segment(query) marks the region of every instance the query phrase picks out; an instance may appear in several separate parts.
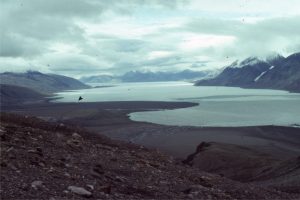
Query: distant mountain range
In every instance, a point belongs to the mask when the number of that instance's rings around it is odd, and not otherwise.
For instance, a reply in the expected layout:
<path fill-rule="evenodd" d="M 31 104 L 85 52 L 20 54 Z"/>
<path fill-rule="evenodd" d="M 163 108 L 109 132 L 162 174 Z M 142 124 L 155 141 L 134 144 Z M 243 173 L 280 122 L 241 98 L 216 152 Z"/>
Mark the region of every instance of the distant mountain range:
<path fill-rule="evenodd" d="M 131 71 L 119 76 L 105 75 L 99 75 L 86 77 L 82 77 L 80 80 L 85 83 L 98 83 L 119 82 L 148 82 L 169 81 L 179 81 L 186 80 L 191 81 L 203 78 L 208 76 L 212 73 L 211 72 L 205 71 L 201 71 L 183 70 L 185 71 L 175 72 L 147 72 L 135 71 Z"/>
<path fill-rule="evenodd" d="M 79 80 L 84 83 L 105 83 L 120 82 L 120 81 L 117 77 L 110 75 L 96 75 L 92 76 L 85 76 L 80 78 Z"/>
<path fill-rule="evenodd" d="M 14 73 L 10 72 L 0 73 L 0 78 L 1 82 L 0 83 L 2 84 L 14 86 L 25 87 L 35 91 L 36 92 L 43 94 L 52 94 L 50 93 L 66 90 L 83 89 L 91 87 L 89 86 L 88 86 L 81 82 L 75 79 L 65 76 L 53 74 L 45 74 L 35 71 L 29 71 L 25 73 Z"/>
<path fill-rule="evenodd" d="M 300 53 L 296 53 L 291 55 L 286 58 L 280 55 L 273 56 L 263 60 L 253 57 L 248 58 L 240 62 L 236 61 L 229 66 L 224 69 L 219 75 L 214 78 L 204 80 L 200 80 L 195 83 L 196 86 L 228 86 L 248 88 L 255 88 L 276 89 L 287 90 L 293 92 L 300 92 Z"/>

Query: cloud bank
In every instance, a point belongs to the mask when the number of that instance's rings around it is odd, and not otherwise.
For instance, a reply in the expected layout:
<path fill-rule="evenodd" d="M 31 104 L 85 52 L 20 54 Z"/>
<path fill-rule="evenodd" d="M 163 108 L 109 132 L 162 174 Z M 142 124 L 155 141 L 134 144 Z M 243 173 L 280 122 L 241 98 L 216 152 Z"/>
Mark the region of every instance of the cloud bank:
<path fill-rule="evenodd" d="M 94 74 L 120 74 L 132 70 L 175 71 L 186 69 L 198 70 L 219 68 L 230 63 L 235 60 L 250 56 L 258 56 L 263 57 L 273 52 L 277 52 L 286 55 L 300 51 L 300 2 L 295 0 L 270 0 L 266 1 L 258 0 L 231 0 L 225 1 L 217 0 L 213 1 L 205 0 L 179 0 L 175 1 L 155 0 L 114 0 L 110 1 L 88 0 L 75 1 L 71 0 L 53 0 L 49 1 L 37 0 L 0 0 L 1 4 L 0 21 L 0 67 L 1 71 L 17 71 L 36 70 L 67 75 L 77 77 Z"/>

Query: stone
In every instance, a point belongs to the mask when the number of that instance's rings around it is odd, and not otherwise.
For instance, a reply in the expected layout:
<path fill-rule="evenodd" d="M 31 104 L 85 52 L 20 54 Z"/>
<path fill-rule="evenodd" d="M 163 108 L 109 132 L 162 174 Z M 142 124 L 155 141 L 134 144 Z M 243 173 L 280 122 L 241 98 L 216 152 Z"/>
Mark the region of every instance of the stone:
<path fill-rule="evenodd" d="M 34 181 L 31 183 L 31 187 L 37 190 L 38 189 L 42 188 L 44 183 L 42 181 L 36 180 L 38 181 Z"/>
<path fill-rule="evenodd" d="M 84 197 L 91 197 L 92 195 L 92 193 L 85 189 L 81 187 L 73 186 L 69 186 L 68 189 L 69 190 L 74 193 Z"/>
<path fill-rule="evenodd" d="M 63 193 L 68 194 L 70 192 L 68 190 L 64 190 Z"/>
<path fill-rule="evenodd" d="M 78 140 L 82 140 L 82 136 L 77 133 L 73 133 L 72 136 L 73 139 Z"/>
<path fill-rule="evenodd" d="M 83 140 L 82 135 L 81 137 L 78 133 L 74 133 L 73 132 L 72 137 L 71 139 L 67 140 L 67 144 L 72 147 L 79 148 L 77 147 L 81 147 L 81 144 Z"/>
<path fill-rule="evenodd" d="M 67 144 L 71 147 L 77 148 L 82 146 L 81 145 L 80 141 L 72 139 L 68 139 L 70 140 L 67 140 Z"/>
<path fill-rule="evenodd" d="M 66 172 L 65 172 L 64 175 L 69 178 L 72 176 L 68 173 Z"/>
<path fill-rule="evenodd" d="M 10 147 L 10 148 L 6 150 L 6 152 L 10 152 L 10 151 L 14 150 L 14 147 Z"/>
<path fill-rule="evenodd" d="M 125 177 L 117 176 L 115 177 L 116 181 L 121 182 L 125 182 L 126 178 Z"/>
<path fill-rule="evenodd" d="M 38 165 L 38 166 L 45 167 L 45 163 L 42 161 L 43 162 L 39 162 Z"/>
<path fill-rule="evenodd" d="M 87 184 L 87 186 L 90 190 L 94 190 L 94 186 L 90 184 Z"/>

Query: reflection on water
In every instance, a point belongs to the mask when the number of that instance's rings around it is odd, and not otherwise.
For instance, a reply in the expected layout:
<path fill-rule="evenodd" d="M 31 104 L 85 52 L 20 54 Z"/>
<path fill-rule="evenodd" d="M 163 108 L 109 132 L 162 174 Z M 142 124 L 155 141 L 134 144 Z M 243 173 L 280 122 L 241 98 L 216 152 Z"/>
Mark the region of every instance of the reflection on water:
<path fill-rule="evenodd" d="M 132 83 L 115 85 L 115 87 L 106 87 L 58 93 L 59 96 L 63 98 L 56 101 L 65 102 L 73 102 L 77 101 L 79 95 L 83 96 L 85 101 L 93 102 L 108 101 L 183 101 L 196 102 L 201 105 L 189 108 L 172 110 L 155 111 L 131 113 L 130 118 L 137 121 L 144 121 L 161 124 L 172 125 L 207 126 L 241 126 L 264 125 L 281 125 L 300 124 L 300 94 L 289 93 L 285 91 L 269 90 L 245 89 L 229 87 L 194 87 L 191 83 L 181 82 L 162 82 L 158 83 Z"/>

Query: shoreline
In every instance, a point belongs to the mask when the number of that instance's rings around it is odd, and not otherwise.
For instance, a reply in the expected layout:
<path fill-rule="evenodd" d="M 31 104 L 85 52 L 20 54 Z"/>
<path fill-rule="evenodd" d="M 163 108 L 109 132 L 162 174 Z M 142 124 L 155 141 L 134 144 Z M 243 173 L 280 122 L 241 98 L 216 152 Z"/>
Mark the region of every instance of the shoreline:
<path fill-rule="evenodd" d="M 158 149 L 168 154 L 181 159 L 192 153 L 201 142 L 211 142 L 224 143 L 243 146 L 248 148 L 257 149 L 265 153 L 271 154 L 279 158 L 281 157 L 288 158 L 300 155 L 300 139 L 299 128 L 276 126 L 260 126 L 238 127 L 204 127 L 182 126 L 172 126 L 133 121 L 128 117 L 129 113 L 151 110 L 172 109 L 184 108 L 198 105 L 197 103 L 183 102 L 134 101 L 118 101 L 120 102 L 60 103 L 45 103 L 25 105 L 20 105 L 14 108 L 13 106 L 5 107 L 1 106 L 1 112 L 11 112 L 39 117 L 48 121 L 62 122 L 74 126 L 79 126 L 91 131 L 107 136 L 113 139 L 121 140 L 138 144 L 151 148 Z"/>
<path fill-rule="evenodd" d="M 288 127 L 295 128 L 300 128 L 300 124 L 296 123 L 289 124 L 285 125 L 268 124 L 254 125 L 239 125 L 235 126 L 223 125 L 222 126 L 216 125 L 215 126 L 209 125 L 177 125 L 161 124 L 153 122 L 144 121 L 140 120 L 136 120 L 132 119 L 130 115 L 134 113 L 152 111 L 160 111 L 158 110 L 148 110 L 144 111 L 139 111 L 133 112 L 128 114 L 128 117 L 131 121 L 136 122 L 144 123 L 148 123 L 165 126 L 185 127 L 205 128 L 245 128 L 262 127 L 285 127 L 290 128 Z"/>

